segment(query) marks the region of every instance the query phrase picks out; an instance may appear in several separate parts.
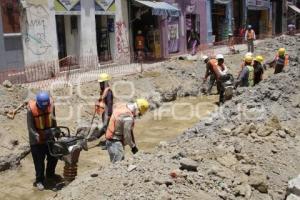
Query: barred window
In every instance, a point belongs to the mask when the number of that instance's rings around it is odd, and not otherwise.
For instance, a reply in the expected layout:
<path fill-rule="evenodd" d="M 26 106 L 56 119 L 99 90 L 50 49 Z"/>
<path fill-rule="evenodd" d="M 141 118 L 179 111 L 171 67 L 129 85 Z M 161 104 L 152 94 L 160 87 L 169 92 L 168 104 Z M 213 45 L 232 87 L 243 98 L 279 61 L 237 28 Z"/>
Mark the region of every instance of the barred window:
<path fill-rule="evenodd" d="M 19 7 L 18 0 L 1 0 L 0 2 L 2 19 L 3 29 L 4 34 L 15 33 L 20 33 L 20 11 Z"/>

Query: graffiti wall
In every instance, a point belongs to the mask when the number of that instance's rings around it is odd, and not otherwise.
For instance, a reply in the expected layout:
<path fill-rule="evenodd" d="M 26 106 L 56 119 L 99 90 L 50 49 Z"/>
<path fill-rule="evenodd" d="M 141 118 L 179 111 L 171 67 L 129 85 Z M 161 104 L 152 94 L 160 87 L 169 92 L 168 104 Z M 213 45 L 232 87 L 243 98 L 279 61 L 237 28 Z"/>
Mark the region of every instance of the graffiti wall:
<path fill-rule="evenodd" d="M 42 0 L 28 0 L 26 6 L 22 8 L 21 17 L 21 26 L 24 54 L 24 60 L 26 66 L 34 64 L 43 62 L 45 63 L 49 61 L 57 60 L 58 56 L 57 49 L 56 24 L 55 26 L 55 12 L 48 7 L 52 7 L 47 2 L 49 1 Z M 54 63 L 52 68 L 56 67 Z"/>
<path fill-rule="evenodd" d="M 115 61 L 121 63 L 125 64 L 130 62 L 130 51 L 128 23 L 128 14 L 127 9 L 123 9 L 128 7 L 127 6 L 127 1 L 119 0 L 115 0 L 116 9 L 115 24 L 115 41 L 116 45 L 115 52 Z"/>
<path fill-rule="evenodd" d="M 27 17 L 25 20 L 25 35 L 24 33 L 25 46 L 32 54 L 37 55 L 41 55 L 46 54 L 48 50 L 52 47 L 50 43 L 48 42 L 47 37 L 48 31 L 47 31 L 49 24 L 49 15 L 47 11 L 44 6 L 40 5 L 33 5 L 35 6 L 30 6 L 27 10 Z"/>

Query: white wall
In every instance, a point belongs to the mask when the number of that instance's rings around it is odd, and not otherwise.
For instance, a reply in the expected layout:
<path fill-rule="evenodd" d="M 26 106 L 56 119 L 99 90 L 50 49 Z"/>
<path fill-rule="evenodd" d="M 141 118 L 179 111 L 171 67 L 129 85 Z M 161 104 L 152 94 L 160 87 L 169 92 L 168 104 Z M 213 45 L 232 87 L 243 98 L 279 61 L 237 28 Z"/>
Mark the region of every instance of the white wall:
<path fill-rule="evenodd" d="M 95 18 L 95 13 L 94 0 L 81 0 L 81 9 L 80 32 L 80 62 L 82 66 L 94 66 L 98 64 L 96 33 Z"/>

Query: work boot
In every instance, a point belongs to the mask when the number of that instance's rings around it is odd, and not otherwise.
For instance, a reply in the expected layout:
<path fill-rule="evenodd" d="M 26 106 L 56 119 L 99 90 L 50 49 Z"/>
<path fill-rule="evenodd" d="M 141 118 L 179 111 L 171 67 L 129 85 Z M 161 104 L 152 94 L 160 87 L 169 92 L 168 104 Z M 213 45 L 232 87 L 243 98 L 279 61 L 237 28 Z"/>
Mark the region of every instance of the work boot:
<path fill-rule="evenodd" d="M 39 191 L 43 191 L 45 189 L 43 183 L 42 182 L 39 182 L 35 183 L 35 185 Z"/>
<path fill-rule="evenodd" d="M 55 174 L 51 175 L 47 175 L 46 178 L 47 180 L 54 181 L 59 181 L 63 178 L 59 175 Z"/>

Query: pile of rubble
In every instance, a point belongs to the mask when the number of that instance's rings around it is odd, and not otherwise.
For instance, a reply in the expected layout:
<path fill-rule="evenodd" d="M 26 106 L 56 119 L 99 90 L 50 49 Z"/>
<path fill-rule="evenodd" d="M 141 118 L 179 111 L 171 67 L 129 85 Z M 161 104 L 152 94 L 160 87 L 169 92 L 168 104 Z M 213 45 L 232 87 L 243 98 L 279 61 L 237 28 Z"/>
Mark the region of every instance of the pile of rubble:
<path fill-rule="evenodd" d="M 93 170 L 80 176 L 66 188 L 57 195 L 54 199 L 129 199 L 242 199 L 260 200 L 285 199 L 288 194 L 290 199 L 298 199 L 299 185 L 297 181 L 291 181 L 287 192 L 289 179 L 298 175 L 300 171 L 299 148 L 300 150 L 299 136 L 300 126 L 299 122 L 300 112 L 300 65 L 299 50 L 300 38 L 284 36 L 262 43 L 258 51 L 274 51 L 279 47 L 283 46 L 287 48 L 291 58 L 290 67 L 286 72 L 273 76 L 252 88 L 240 88 L 232 101 L 225 103 L 218 111 L 188 130 L 181 136 L 174 140 L 167 143 L 163 142 L 158 146 L 155 153 L 151 154 L 142 152 L 117 164 L 102 168 Z"/>

